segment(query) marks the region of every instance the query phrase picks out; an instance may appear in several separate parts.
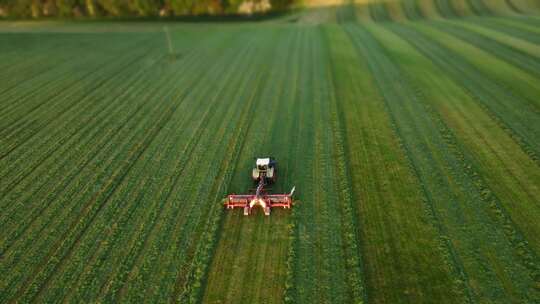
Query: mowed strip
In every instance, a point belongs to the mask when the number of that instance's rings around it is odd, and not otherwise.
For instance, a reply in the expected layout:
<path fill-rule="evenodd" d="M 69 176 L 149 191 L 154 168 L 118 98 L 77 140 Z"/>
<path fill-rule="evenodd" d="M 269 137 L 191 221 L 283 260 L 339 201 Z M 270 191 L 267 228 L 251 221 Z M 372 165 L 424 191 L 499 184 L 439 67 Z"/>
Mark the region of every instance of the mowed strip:
<path fill-rule="evenodd" d="M 290 222 L 290 211 L 274 210 L 268 218 L 257 209 L 251 216 L 245 217 L 242 210 L 223 211 L 224 222 L 220 227 L 218 244 L 211 265 L 208 270 L 208 277 L 206 281 L 203 301 L 209 303 L 252 303 L 256 302 L 281 303 L 285 286 L 286 262 L 288 244 L 288 226 Z M 270 156 L 278 158 L 278 184 L 273 186 L 274 191 L 285 189 L 290 172 L 286 172 L 287 164 L 292 159 L 287 157 L 288 145 L 294 145 L 290 138 L 290 134 L 295 131 L 292 127 L 293 119 L 284 124 L 282 118 L 288 111 L 288 107 L 294 103 L 293 95 L 286 94 L 294 91 L 295 78 L 298 74 L 298 69 L 293 63 L 300 58 L 296 31 L 282 30 L 276 38 L 277 46 L 273 51 L 270 59 L 273 63 L 267 78 L 261 88 L 262 92 L 261 99 L 258 103 L 258 110 L 252 120 L 264 123 L 254 123 L 248 132 L 236 172 L 229 188 L 233 193 L 247 193 L 253 186 L 249 176 L 254 156 Z M 260 33 L 270 39 L 269 33 Z"/>
<path fill-rule="evenodd" d="M 171 120 L 171 125 L 162 132 L 156 142 L 134 167 L 135 174 L 127 179 L 122 188 L 111 197 L 112 205 L 120 205 L 124 202 L 129 202 L 121 209 L 111 209 L 96 221 L 96 226 L 102 226 L 112 222 L 114 229 L 110 229 L 106 235 L 97 230 L 87 234 L 82 241 L 84 247 L 93 244 L 100 244 L 92 250 L 78 252 L 79 259 L 88 261 L 84 268 L 66 267 L 54 278 L 59 282 L 79 277 L 80 284 L 85 284 L 86 288 L 69 293 L 67 299 L 82 297 L 90 297 L 95 298 L 105 295 L 112 298 L 118 294 L 118 286 L 122 286 L 129 271 L 116 272 L 133 266 L 133 262 L 141 262 L 143 256 L 140 254 L 145 245 L 152 242 L 147 241 L 150 232 L 154 230 L 162 215 L 166 210 L 164 206 L 172 190 L 172 186 L 177 180 L 173 173 L 182 171 L 185 165 L 185 157 L 189 157 L 194 143 L 192 137 L 198 138 L 197 127 L 206 122 L 210 107 L 205 108 L 203 103 L 196 107 L 191 104 L 202 89 L 201 77 L 206 73 L 219 72 L 213 68 L 217 58 L 210 60 L 206 58 L 208 70 L 200 69 L 202 57 L 196 56 L 187 61 L 193 63 L 183 69 L 186 73 L 180 76 L 178 67 L 170 66 L 175 73 L 169 76 L 169 87 L 163 87 L 164 91 L 176 93 L 169 97 L 173 100 L 182 100 L 181 111 L 177 111 Z M 193 121 L 182 119 L 186 115 L 200 116 L 201 120 Z M 108 282 L 116 274 L 114 285 Z M 130 250 L 117 251 L 120 243 L 122 248 Z M 136 223 L 148 223 L 140 227 Z M 47 299 L 52 298 L 53 294 L 49 293 Z M 212 47 L 219 47 L 218 43 Z M 109 293 L 111 287 L 114 292 Z"/>
<path fill-rule="evenodd" d="M 391 120 L 377 91 L 375 81 L 370 73 L 364 58 L 359 56 L 343 27 L 332 26 L 325 29 L 331 46 L 332 70 L 336 95 L 336 101 L 344 128 L 348 169 L 353 187 L 356 206 L 358 210 L 355 216 L 360 224 L 361 232 L 361 245 L 369 301 L 376 303 L 386 303 L 404 300 L 417 303 L 425 300 L 425 295 L 429 294 L 432 300 L 441 303 L 445 302 L 452 303 L 463 300 L 452 287 L 452 272 L 446 264 L 445 254 L 436 227 L 430 223 L 430 215 L 423 202 L 423 197 L 417 180 L 411 171 L 392 126 Z"/>
<path fill-rule="evenodd" d="M 124 124 L 120 121 L 117 122 L 121 128 L 117 130 L 116 134 L 120 140 L 115 142 L 116 137 L 106 137 L 109 141 L 108 147 L 104 149 L 102 148 L 97 157 L 100 158 L 92 157 L 97 162 L 85 165 L 77 177 L 77 179 L 81 178 L 91 185 L 88 181 L 94 178 L 93 176 L 97 173 L 103 174 L 98 169 L 100 165 L 110 166 L 109 160 L 114 161 L 117 157 L 110 157 L 115 155 L 115 153 L 111 153 L 110 149 L 123 153 L 122 144 L 122 140 L 132 138 L 131 134 L 141 134 L 141 130 L 151 130 L 140 125 L 137 128 L 137 123 L 141 121 L 140 116 L 133 116 L 131 112 L 141 108 L 132 103 L 124 103 L 126 107 L 123 112 L 129 119 L 127 124 Z M 169 97 L 178 89 L 172 90 L 167 90 L 163 80 L 168 79 L 170 84 L 172 85 L 175 77 L 171 77 L 167 78 L 167 74 L 171 73 L 163 74 L 161 70 L 161 77 L 155 78 L 155 82 L 149 82 L 151 85 L 150 89 L 147 87 L 148 94 L 156 94 L 160 88 L 164 95 L 147 95 L 144 94 L 137 96 L 141 99 L 132 99 L 132 101 L 140 101 L 143 105 L 147 107 L 146 111 L 139 114 L 144 115 L 144 120 L 153 119 L 151 108 L 157 109 L 157 113 L 162 112 L 167 108 L 159 108 L 163 106 L 163 102 L 169 101 L 167 97 Z M 80 181 L 75 180 L 70 186 L 69 188 L 65 188 L 60 192 L 64 197 L 69 199 L 70 195 L 74 195 L 74 191 L 83 194 L 89 190 L 80 187 Z M 59 198 L 54 201 L 56 206 L 64 206 L 59 212 L 74 211 L 76 215 L 78 210 L 82 205 L 73 204 L 73 209 L 61 198 Z M 43 217 L 36 223 L 43 223 L 49 221 L 58 221 L 61 223 L 71 217 L 69 216 L 55 215 L 57 216 Z M 56 242 L 53 240 L 45 240 L 34 245 L 42 244 L 49 246 Z M 35 233 L 42 233 L 43 227 L 38 230 L 29 230 L 29 236 L 34 236 Z M 9 266 L 9 258 L 11 254 L 6 254 L 3 266 Z M 27 253 L 38 254 L 43 252 L 35 249 L 30 251 L 24 250 Z M 48 234 L 46 239 L 54 238 L 59 236 L 59 234 Z M 148 103 L 146 98 L 148 98 L 152 96 L 155 102 Z M 65 222 L 59 226 L 63 229 L 67 228 Z M 169 72 L 178 72 L 174 69 L 169 69 Z M 156 76 L 150 73 L 149 73 L 148 77 Z M 50 199 L 50 196 L 46 194 L 46 199 Z M 23 273 L 17 273 L 14 277 L 17 275 L 21 275 Z M 115 145 L 111 145 L 110 142 L 115 143 Z M 190 87 L 187 83 L 185 87 Z M 58 232 L 58 227 L 54 229 Z M 111 127 L 115 128 L 114 123 Z M 33 260 L 37 261 L 34 256 Z M 159 65 L 155 66 L 159 69 Z M 76 220 L 76 216 L 72 218 Z M 18 256 L 23 252 L 19 252 Z M 159 73 L 159 70 L 154 71 Z M 107 135 L 104 133 L 100 135 Z M 179 88 L 183 88 L 181 85 Z M 101 175 L 105 177 L 107 175 Z M 122 164 L 123 162 L 117 163 Z"/>
<path fill-rule="evenodd" d="M 523 260 L 515 243 L 508 239 L 506 228 L 498 218 L 494 217 L 490 206 L 491 198 L 485 195 L 489 188 L 477 175 L 475 168 L 471 169 L 467 151 L 460 146 L 451 129 L 442 121 L 440 117 L 427 103 L 428 95 L 424 92 L 424 88 L 408 76 L 407 70 L 394 63 L 399 61 L 381 47 L 380 42 L 373 41 L 369 44 L 373 54 L 377 53 L 379 58 L 366 52 L 378 65 L 371 66 L 376 76 L 387 80 L 379 82 L 388 105 L 399 129 L 403 129 L 401 135 L 407 148 L 416 152 L 409 154 L 423 184 L 432 201 L 436 213 L 445 215 L 439 218 L 442 222 L 450 240 L 456 264 L 463 279 L 469 284 L 465 286 L 469 299 L 487 299 L 504 302 L 514 298 L 524 301 L 533 301 L 539 298 L 533 283 L 534 274 L 529 271 L 527 261 Z M 371 34 L 382 40 L 385 36 L 373 26 L 370 30 Z M 460 222 L 468 228 L 466 234 L 456 229 Z M 423 135 L 412 137 L 407 131 L 411 128 Z M 501 272 L 502 268 L 512 270 L 504 277 Z M 478 248 L 479 240 L 491 240 Z M 393 49 L 401 45 L 395 40 L 391 45 Z M 357 31 L 366 41 L 369 37 Z M 398 104 L 403 105 L 400 112 L 396 109 Z M 412 109 L 415 115 L 405 114 Z M 385 41 L 382 46 L 389 48 Z M 405 51 L 400 49 L 400 55 Z M 422 172 L 428 168 L 428 173 Z M 493 252 L 499 253 L 494 257 Z M 494 208 L 501 208 L 495 204 Z M 433 174 L 434 170 L 440 173 Z"/>

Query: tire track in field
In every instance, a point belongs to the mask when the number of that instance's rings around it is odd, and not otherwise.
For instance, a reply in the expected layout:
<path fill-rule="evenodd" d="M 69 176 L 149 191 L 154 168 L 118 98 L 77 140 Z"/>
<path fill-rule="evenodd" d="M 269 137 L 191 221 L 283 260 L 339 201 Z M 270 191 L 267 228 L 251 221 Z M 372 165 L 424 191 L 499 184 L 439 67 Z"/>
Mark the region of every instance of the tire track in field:
<path fill-rule="evenodd" d="M 372 21 L 379 22 L 391 21 L 390 15 L 389 14 L 385 7 L 384 3 L 379 0 L 375 0 L 373 1 L 369 1 L 369 10 Z"/>
<path fill-rule="evenodd" d="M 300 73 L 308 70 L 308 56 L 304 55 L 299 57 L 299 61 L 296 65 L 299 67 L 295 84 L 297 89 L 296 96 L 295 109 L 297 126 L 298 133 L 292 135 L 295 136 L 294 142 L 298 142 L 298 147 L 294 154 L 295 164 L 301 163 L 303 166 L 294 166 L 293 172 L 303 172 L 301 180 L 297 173 L 293 173 L 293 177 L 299 179 L 296 183 L 300 190 L 297 197 L 301 201 L 306 203 L 297 202 L 293 209 L 294 229 L 293 227 L 294 240 L 291 244 L 291 251 L 297 254 L 290 267 L 290 286 L 286 291 L 286 300 L 291 298 L 290 302 L 297 302 L 308 299 L 307 301 L 315 302 L 320 301 L 313 298 L 315 293 L 309 291 L 314 289 L 313 285 L 318 283 L 320 277 L 316 271 L 315 266 L 321 266 L 314 257 L 310 257 L 306 252 L 313 252 L 307 247 L 313 245 L 311 238 L 314 234 L 313 231 L 306 231 L 310 228 L 306 226 L 306 216 L 313 222 L 314 218 L 309 216 L 309 211 L 302 210 L 308 204 L 312 204 L 314 200 L 314 195 L 310 195 L 312 189 L 313 173 L 304 169 L 313 167 L 310 157 L 312 157 L 313 137 L 309 130 L 313 128 L 313 124 L 310 118 L 309 107 L 305 105 L 307 100 L 311 100 L 309 93 L 300 88 L 309 87 L 307 80 L 306 73 Z M 300 35 L 299 54 L 305 54 L 309 48 L 309 37 L 306 29 Z M 305 281 L 310 277 L 311 281 Z M 322 290 L 317 290 L 317 292 L 322 292 Z"/>
<path fill-rule="evenodd" d="M 528 104 L 527 111 L 540 112 L 540 101 L 536 100 L 540 93 L 540 87 L 536 87 L 537 79 L 528 73 L 494 56 L 489 53 L 451 35 L 428 26 L 424 24 L 410 24 L 417 30 L 438 43 L 450 52 L 455 54 L 463 61 L 467 62 L 486 77 L 491 79 L 503 90 L 507 91 L 521 99 Z"/>
<path fill-rule="evenodd" d="M 482 0 L 468 0 L 470 6 L 472 11 L 474 12 L 474 15 L 481 16 L 485 16 L 492 15 L 492 13 Z"/>
<path fill-rule="evenodd" d="M 296 69 L 294 86 L 292 90 L 295 94 L 295 100 L 290 107 L 297 118 L 292 123 L 292 141 L 296 145 L 290 145 L 289 152 L 291 156 L 288 165 L 291 178 L 298 185 L 297 198 L 298 198 L 292 211 L 291 220 L 293 225 L 290 229 L 290 241 L 288 258 L 286 288 L 284 295 L 284 301 L 287 303 L 294 303 L 300 301 L 301 297 L 306 297 L 302 291 L 304 287 L 310 285 L 302 282 L 302 277 L 299 268 L 301 268 L 300 251 L 305 245 L 302 243 L 308 243 L 305 232 L 306 228 L 299 211 L 304 205 L 314 201 L 308 199 L 312 177 L 306 178 L 305 168 L 308 167 L 306 151 L 311 145 L 302 144 L 302 139 L 307 137 L 306 130 L 300 126 L 309 125 L 308 129 L 312 127 L 307 120 L 307 107 L 303 104 L 306 93 L 301 90 L 304 86 L 306 77 L 301 75 L 307 66 L 306 57 L 299 55 L 299 64 L 296 64 Z M 299 38 L 298 54 L 303 54 L 308 46 L 307 42 L 309 37 L 304 29 Z M 313 267 L 307 269 L 307 267 L 302 270 L 314 273 Z M 319 279 L 313 277 L 313 280 Z"/>
<path fill-rule="evenodd" d="M 328 160 L 331 156 L 331 143 L 332 133 L 327 110 L 322 110 L 329 105 L 328 101 L 331 93 L 327 76 L 328 63 L 324 57 L 323 40 L 317 27 L 306 33 L 308 39 L 303 45 L 307 50 L 301 64 L 308 67 L 308 76 L 300 78 L 300 88 L 321 88 L 314 91 L 310 89 L 300 92 L 299 99 L 302 104 L 303 134 L 300 138 L 303 154 L 297 156 L 297 161 L 302 163 L 302 168 L 298 168 L 302 174 L 298 186 L 303 191 L 299 195 L 305 203 L 295 207 L 295 215 L 297 222 L 295 241 L 296 245 L 292 250 L 297 255 L 297 261 L 293 266 L 292 283 L 293 287 L 287 292 L 287 298 L 297 302 L 340 302 L 347 301 L 348 297 L 352 296 L 352 291 L 348 290 L 348 285 L 340 282 L 347 282 L 347 273 L 345 257 L 344 242 L 341 236 L 341 222 L 340 211 L 332 204 L 337 198 L 333 191 L 324 191 L 333 187 L 333 180 L 334 168 Z M 311 61 L 319 63 L 311 65 Z"/>
<path fill-rule="evenodd" d="M 243 85 L 240 91 L 242 91 L 240 95 L 234 94 L 236 95 L 231 97 L 234 99 L 243 97 L 244 94 L 248 94 L 250 96 L 244 96 L 249 100 L 249 104 L 260 94 L 256 89 L 259 87 L 262 80 L 265 76 L 261 73 L 255 74 L 255 89 L 250 93 L 245 89 L 248 83 L 243 80 Z M 184 288 L 183 296 L 186 296 L 185 289 L 190 289 L 193 285 L 189 283 L 189 275 L 185 276 L 178 272 L 176 280 L 175 289 L 178 295 L 181 291 L 180 288 Z M 193 279 L 197 281 L 203 279 L 204 271 L 199 273 L 195 273 Z M 253 117 L 253 113 L 249 112 L 250 113 L 243 113 L 246 115 L 241 115 L 240 121 L 242 123 L 246 120 L 248 116 Z M 196 257 L 195 250 L 200 250 L 200 244 L 199 249 L 195 248 L 187 251 L 187 255 Z M 221 212 L 223 211 L 214 211 L 219 213 L 215 216 L 218 216 L 215 221 L 221 222 L 222 217 Z M 221 200 L 217 196 L 225 194 L 216 193 L 216 197 L 214 199 L 210 199 L 211 202 L 218 202 Z M 197 283 L 194 288 L 199 291 L 194 291 L 198 294 L 197 298 L 200 296 L 201 288 Z M 242 135 L 240 147 L 238 149 L 243 149 L 243 143 L 246 139 Z M 232 141 L 229 145 L 237 145 L 237 140 Z M 227 174 L 229 181 L 232 177 L 232 172 Z M 216 210 L 216 204 L 211 206 L 211 210 Z M 218 185 L 217 183 L 214 183 L 210 186 L 216 188 Z M 230 123 L 226 128 L 232 127 L 235 125 Z M 194 300 L 192 297 L 194 293 L 192 293 L 190 297 L 190 301 Z M 218 154 L 214 154 L 214 158 L 219 158 Z M 189 271 L 193 273 L 194 269 L 192 265 L 192 267 Z M 204 199 L 200 197 L 195 199 L 198 200 Z M 212 237 L 213 234 L 208 234 L 208 237 Z M 195 259 L 193 263 L 199 263 Z M 181 248 L 184 247 L 180 245 L 177 247 Z M 210 246 L 213 247 L 214 243 Z M 224 129 L 223 132 L 227 132 Z M 242 132 L 248 132 L 248 130 Z M 196 229 L 197 232 L 200 229 Z M 187 259 L 191 261 L 191 258 Z M 208 260 L 209 256 L 206 257 Z M 220 171 L 224 171 L 224 169 Z M 196 195 L 200 196 L 200 194 Z M 255 72 L 254 70 L 251 71 Z M 209 250 L 211 249 L 207 248 Z"/>
<path fill-rule="evenodd" d="M 435 4 L 434 0 L 424 1 L 420 0 L 416 0 L 416 2 L 421 12 L 422 16 L 426 19 L 440 19 L 442 18 L 439 13 Z"/>
<path fill-rule="evenodd" d="M 512 0 L 505 0 L 505 2 L 508 6 L 508 7 L 512 9 L 512 11 L 513 11 L 518 14 L 524 14 L 525 12 L 523 11 L 518 7 L 514 4 Z"/>
<path fill-rule="evenodd" d="M 299 241 L 300 228 L 299 217 L 297 213 L 298 208 L 302 205 L 301 199 L 303 190 L 300 190 L 301 184 L 299 184 L 298 198 L 295 203 L 292 209 L 291 219 L 292 225 L 289 229 L 289 250 L 287 260 L 287 278 L 285 282 L 284 302 L 288 304 L 292 303 L 296 303 L 298 296 L 298 289 L 295 287 L 298 285 L 297 270 L 298 264 L 297 253 L 299 250 L 298 239 Z M 293 91 L 297 101 L 292 103 L 291 111 L 296 117 L 291 124 L 292 128 L 291 141 L 295 144 L 289 146 L 289 151 L 288 155 L 292 155 L 287 164 L 291 170 L 287 170 L 291 173 L 291 180 L 297 180 L 300 176 L 297 172 L 301 172 L 304 166 L 298 164 L 302 163 L 303 151 L 300 144 L 300 138 L 302 138 L 302 129 L 300 126 L 304 126 L 304 109 L 299 101 L 301 96 L 299 86 L 301 81 L 300 70 L 301 72 L 300 64 L 296 64 L 294 78 Z M 302 49 L 303 44 L 300 44 L 299 49 Z M 302 62 L 300 57 L 298 61 Z M 301 37 L 298 38 L 299 42 Z"/>
<path fill-rule="evenodd" d="M 403 10 L 403 0 L 398 0 L 400 1 L 386 1 L 385 4 L 385 8 L 387 11 L 389 16 L 392 21 L 399 21 L 406 20 L 407 18 L 405 13 Z"/>
<path fill-rule="evenodd" d="M 287 304 L 293 303 L 296 296 L 296 292 L 295 287 L 296 283 L 295 272 L 297 260 L 295 259 L 297 250 L 298 228 L 297 205 L 301 203 L 296 198 L 295 203 L 291 211 L 291 223 L 288 230 L 289 246 L 287 257 L 287 267 L 284 291 L 283 296 L 283 302 Z M 288 145 L 288 151 L 287 155 L 292 155 L 287 160 L 286 169 L 289 173 L 290 179 L 285 178 L 285 184 L 291 184 L 290 180 L 296 181 L 299 176 L 296 172 L 300 172 L 302 166 L 298 166 L 301 152 L 299 141 L 301 134 L 302 128 L 299 127 L 303 125 L 301 116 L 293 119 L 291 123 L 291 141 L 293 144 Z M 290 113 L 298 115 L 302 115 L 300 100 L 300 90 L 298 89 L 300 81 L 300 64 L 295 64 L 294 66 L 290 91 L 297 101 L 291 102 L 288 107 Z M 295 39 L 299 44 L 297 47 L 298 50 L 302 50 L 301 36 L 302 32 L 297 32 Z M 300 51 L 298 51 L 296 56 L 295 61 L 301 62 Z M 300 197 L 302 189 L 299 192 L 296 197 Z"/>
<path fill-rule="evenodd" d="M 467 1 L 468 0 L 451 0 L 451 2 L 456 13 L 457 17 L 467 17 L 473 15 L 473 13 Z"/>

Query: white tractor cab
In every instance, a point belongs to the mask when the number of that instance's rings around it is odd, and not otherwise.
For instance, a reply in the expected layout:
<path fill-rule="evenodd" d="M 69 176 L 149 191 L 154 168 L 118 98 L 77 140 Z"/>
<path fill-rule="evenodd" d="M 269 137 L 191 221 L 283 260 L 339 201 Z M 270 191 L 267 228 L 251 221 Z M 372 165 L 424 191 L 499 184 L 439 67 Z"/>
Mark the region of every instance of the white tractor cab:
<path fill-rule="evenodd" d="M 276 182 L 276 165 L 277 163 L 273 157 L 266 158 L 256 158 L 255 166 L 252 170 L 252 178 L 257 184 L 262 179 L 264 179 L 264 182 L 269 184 Z"/>

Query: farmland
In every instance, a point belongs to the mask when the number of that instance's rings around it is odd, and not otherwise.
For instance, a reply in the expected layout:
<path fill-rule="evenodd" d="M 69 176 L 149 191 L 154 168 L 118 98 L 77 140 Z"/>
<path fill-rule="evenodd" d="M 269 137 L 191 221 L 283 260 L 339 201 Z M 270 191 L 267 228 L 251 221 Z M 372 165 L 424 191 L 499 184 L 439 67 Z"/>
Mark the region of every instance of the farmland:
<path fill-rule="evenodd" d="M 329 303 L 540 303 L 540 3 L 532 0 L 373 0 L 307 9 L 259 21 L 226 22 L 0 21 L 0 274 L 0 303 L 34 302 Z M 248 176 L 255 156 L 273 155 L 278 161 L 279 177 L 274 192 L 286 192 L 296 185 L 295 204 L 292 210 L 274 210 L 268 218 L 259 210 L 247 218 L 239 211 L 224 211 L 221 200 L 229 193 L 243 193 L 253 186 Z"/>

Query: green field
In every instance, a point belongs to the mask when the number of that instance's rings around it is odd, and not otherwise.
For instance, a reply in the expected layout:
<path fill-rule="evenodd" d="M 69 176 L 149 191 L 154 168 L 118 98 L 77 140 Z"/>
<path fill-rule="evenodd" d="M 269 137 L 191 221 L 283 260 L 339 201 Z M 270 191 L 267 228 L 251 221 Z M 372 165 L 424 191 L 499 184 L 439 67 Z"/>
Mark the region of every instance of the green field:
<path fill-rule="evenodd" d="M 103 302 L 260 303 L 540 303 L 540 2 L 533 0 L 444 0 L 360 1 L 339 6 L 308 9 L 258 22 L 126 22 L 2 21 L 0 29 L 0 303 Z M 295 204 L 292 210 L 274 210 L 268 218 L 260 210 L 245 218 L 240 210 L 225 211 L 221 201 L 228 193 L 242 193 L 253 187 L 249 175 L 254 157 L 273 155 L 278 161 L 279 179 L 273 190 L 284 193 L 296 185 Z M 172 46 L 172 54 L 163 28 L 167 28 Z"/>

